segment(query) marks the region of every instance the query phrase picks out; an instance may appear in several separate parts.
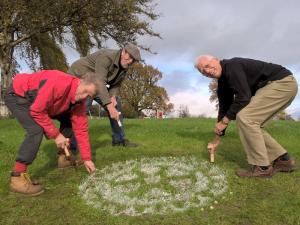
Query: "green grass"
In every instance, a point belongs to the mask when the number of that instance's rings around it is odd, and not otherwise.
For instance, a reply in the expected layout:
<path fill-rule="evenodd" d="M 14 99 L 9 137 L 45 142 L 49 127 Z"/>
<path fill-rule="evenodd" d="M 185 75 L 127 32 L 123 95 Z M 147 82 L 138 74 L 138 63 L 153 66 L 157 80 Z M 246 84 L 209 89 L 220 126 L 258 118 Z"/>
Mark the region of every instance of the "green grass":
<path fill-rule="evenodd" d="M 0 120 L 0 224 L 20 224 L 25 225 L 42 224 L 117 224 L 123 225 L 136 224 L 150 225 L 155 224 L 186 224 L 249 225 L 258 224 L 295 225 L 300 224 L 300 172 L 296 171 L 292 173 L 278 173 L 271 179 L 240 179 L 235 176 L 235 170 L 240 167 L 247 167 L 246 157 L 238 137 L 234 122 L 230 127 L 219 148 L 216 158 L 216 164 L 226 172 L 230 191 L 232 191 L 233 195 L 226 194 L 226 198 L 220 201 L 217 209 L 201 211 L 198 207 L 181 213 L 162 215 L 150 215 L 137 217 L 121 216 L 113 216 L 105 212 L 87 205 L 78 195 L 78 186 L 87 175 L 83 167 L 61 171 L 56 169 L 56 148 L 53 141 L 44 140 L 37 157 L 33 164 L 29 169 L 30 175 L 41 182 L 46 189 L 45 193 L 38 197 L 23 197 L 9 192 L 8 185 L 10 172 L 14 162 L 18 147 L 23 139 L 25 133 L 15 120 Z M 107 119 L 90 121 L 90 136 L 92 148 L 92 155 L 96 165 L 100 169 L 115 162 L 146 157 L 177 156 L 195 156 L 203 160 L 207 160 L 206 144 L 213 138 L 212 129 L 215 121 L 211 119 L 178 119 L 156 120 L 149 119 L 139 120 L 126 120 L 125 125 L 127 137 L 141 145 L 136 149 L 111 148 L 110 127 Z M 296 159 L 300 159 L 300 126 L 299 122 L 281 121 L 273 121 L 267 127 L 268 132 L 283 145 Z"/>

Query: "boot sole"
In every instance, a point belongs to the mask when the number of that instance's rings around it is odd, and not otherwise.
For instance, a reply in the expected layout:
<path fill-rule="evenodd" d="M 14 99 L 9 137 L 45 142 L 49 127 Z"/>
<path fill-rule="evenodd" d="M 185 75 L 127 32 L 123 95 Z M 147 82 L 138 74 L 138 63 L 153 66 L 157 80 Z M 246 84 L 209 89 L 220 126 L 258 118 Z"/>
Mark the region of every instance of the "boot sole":
<path fill-rule="evenodd" d="M 44 189 L 39 192 L 30 194 L 28 194 L 19 192 L 12 190 L 10 190 L 10 193 L 26 197 L 32 197 L 37 196 L 43 193 L 44 191 Z"/>
<path fill-rule="evenodd" d="M 274 172 L 278 173 L 276 172 L 290 173 L 298 169 L 296 168 L 298 167 L 295 167 L 291 168 L 283 168 L 279 169 L 281 168 L 277 169 L 274 169 Z"/>
<path fill-rule="evenodd" d="M 269 175 L 259 176 L 243 176 L 239 175 L 236 171 L 235 175 L 240 178 L 257 178 L 262 179 L 260 178 L 264 179 L 268 179 L 273 177 L 274 173 L 274 170 L 273 173 Z"/>
<path fill-rule="evenodd" d="M 251 178 L 266 179 L 269 179 L 273 177 L 273 175 L 265 176 L 240 176 L 236 174 L 236 176 L 238 176 L 240 178 L 246 178 L 244 179 Z"/>

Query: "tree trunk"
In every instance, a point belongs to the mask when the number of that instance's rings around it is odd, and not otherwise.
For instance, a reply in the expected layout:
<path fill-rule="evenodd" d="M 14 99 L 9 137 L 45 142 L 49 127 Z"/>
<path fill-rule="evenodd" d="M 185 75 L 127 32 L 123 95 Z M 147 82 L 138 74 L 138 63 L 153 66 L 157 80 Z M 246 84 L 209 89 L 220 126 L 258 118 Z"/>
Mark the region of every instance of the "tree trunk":
<path fill-rule="evenodd" d="M 0 78 L 1 76 L 0 85 L 0 117 L 4 117 L 5 118 L 9 117 L 9 111 L 5 105 L 4 100 L 5 93 L 7 89 L 11 83 L 12 73 L 13 65 L 12 67 L 13 57 L 13 47 L 9 45 L 9 44 L 12 39 L 12 35 L 8 33 L 2 32 L 0 34 Z"/>

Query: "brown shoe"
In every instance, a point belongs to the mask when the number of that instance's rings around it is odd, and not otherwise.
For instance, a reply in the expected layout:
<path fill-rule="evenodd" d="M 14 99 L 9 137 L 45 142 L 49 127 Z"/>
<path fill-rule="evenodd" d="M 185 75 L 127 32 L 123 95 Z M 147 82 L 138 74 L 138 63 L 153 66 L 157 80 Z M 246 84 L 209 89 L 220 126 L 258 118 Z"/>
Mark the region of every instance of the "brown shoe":
<path fill-rule="evenodd" d="M 273 162 L 274 173 L 275 172 L 291 172 L 297 169 L 296 162 L 293 158 L 291 158 L 288 160 L 282 160 L 279 158 L 277 159 Z"/>
<path fill-rule="evenodd" d="M 83 164 L 83 161 L 81 160 L 77 160 L 75 156 L 74 156 L 71 152 L 69 157 L 67 157 L 63 152 L 59 152 L 58 155 L 58 168 L 60 169 L 64 169 L 72 167 L 75 167 Z"/>
<path fill-rule="evenodd" d="M 10 191 L 12 192 L 19 193 L 26 196 L 36 196 L 42 194 L 44 191 L 43 187 L 35 181 L 36 182 L 32 182 L 28 174 L 26 173 L 18 173 L 14 172 L 11 174 L 10 185 Z"/>
<path fill-rule="evenodd" d="M 264 170 L 259 167 L 260 166 L 252 165 L 249 170 L 241 169 L 236 172 L 236 174 L 237 176 L 242 177 L 249 177 L 249 178 L 253 177 L 264 178 L 268 178 L 272 177 L 273 173 L 273 167 L 271 166 L 268 167 L 268 169 Z"/>

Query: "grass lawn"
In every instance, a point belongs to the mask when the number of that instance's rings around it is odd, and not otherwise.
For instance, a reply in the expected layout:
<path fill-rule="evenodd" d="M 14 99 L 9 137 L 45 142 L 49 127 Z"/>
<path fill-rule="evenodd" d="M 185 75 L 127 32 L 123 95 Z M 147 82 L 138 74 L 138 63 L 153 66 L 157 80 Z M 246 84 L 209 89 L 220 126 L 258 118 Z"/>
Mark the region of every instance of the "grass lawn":
<path fill-rule="evenodd" d="M 15 120 L 0 120 L 0 224 L 28 225 L 39 224 L 85 224 L 110 224 L 122 225 L 137 224 L 149 225 L 156 224 L 173 224 L 252 225 L 256 224 L 295 225 L 300 224 L 300 172 L 296 171 L 292 173 L 277 173 L 270 179 L 240 179 L 235 176 L 235 170 L 240 167 L 247 167 L 246 157 L 237 134 L 235 124 L 231 124 L 226 135 L 223 139 L 216 156 L 216 165 L 225 172 L 228 184 L 228 190 L 213 211 L 206 207 L 202 208 L 191 208 L 186 211 L 159 215 L 128 216 L 124 215 L 114 216 L 107 212 L 89 205 L 80 197 L 78 187 L 88 175 L 83 167 L 61 171 L 56 169 L 56 148 L 54 142 L 44 139 L 37 157 L 32 166 L 29 167 L 29 175 L 43 184 L 47 190 L 39 197 L 23 197 L 9 192 L 8 183 L 11 169 L 13 165 L 18 147 L 23 139 L 25 133 Z M 206 143 L 214 137 L 212 132 L 215 120 L 210 119 L 176 119 L 156 120 L 152 119 L 136 120 L 125 120 L 126 136 L 140 145 L 136 149 L 125 149 L 121 147 L 111 147 L 110 127 L 108 119 L 96 119 L 90 121 L 90 136 L 92 148 L 92 157 L 98 169 L 108 167 L 114 163 L 144 158 L 163 157 L 195 157 L 200 161 L 207 161 Z M 268 132 L 283 145 L 295 159 L 300 160 L 300 126 L 299 122 L 283 121 L 273 121 L 267 127 Z"/>

